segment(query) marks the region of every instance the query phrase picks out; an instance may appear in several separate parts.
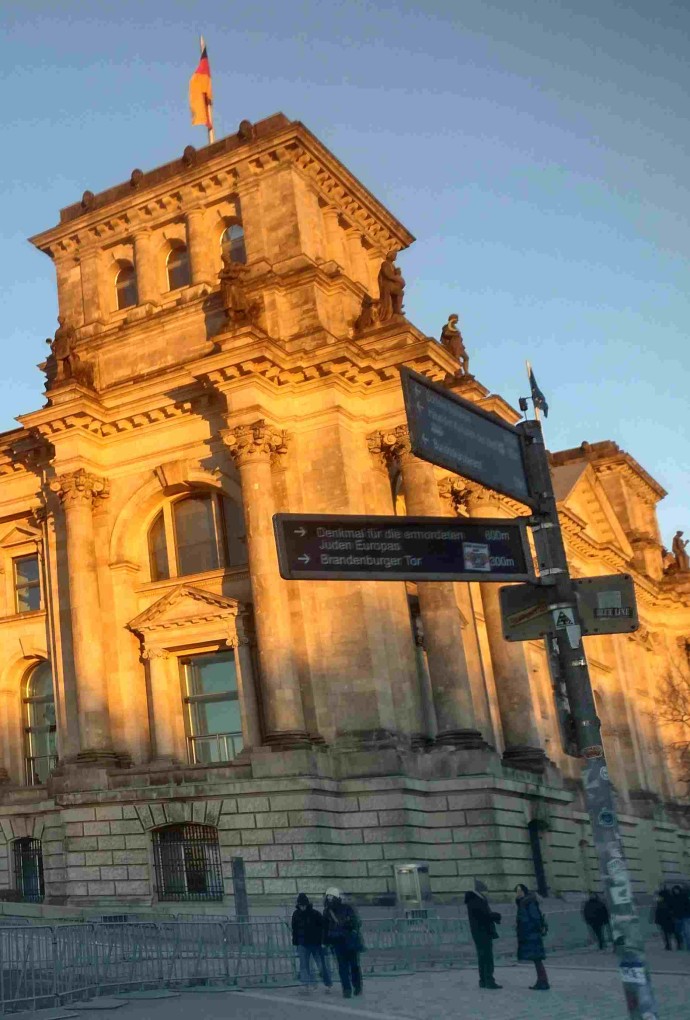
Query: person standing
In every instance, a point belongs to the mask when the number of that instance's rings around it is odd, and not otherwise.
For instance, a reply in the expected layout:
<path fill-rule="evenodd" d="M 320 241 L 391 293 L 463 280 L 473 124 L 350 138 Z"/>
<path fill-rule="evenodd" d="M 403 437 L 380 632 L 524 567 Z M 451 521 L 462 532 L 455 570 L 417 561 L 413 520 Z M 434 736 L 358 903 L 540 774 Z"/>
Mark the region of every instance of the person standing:
<path fill-rule="evenodd" d="M 687 890 L 679 885 L 674 885 L 671 890 L 669 900 L 671 911 L 673 916 L 676 936 L 680 949 L 680 943 L 683 943 L 685 949 L 690 950 L 690 895 Z"/>
<path fill-rule="evenodd" d="M 336 958 L 344 998 L 362 995 L 362 976 L 359 958 L 363 945 L 361 934 L 361 924 L 358 914 L 352 906 L 343 902 L 343 894 L 338 888 L 330 887 L 325 894 L 323 919 L 324 923 L 324 943 L 332 948 Z"/>
<path fill-rule="evenodd" d="M 311 972 L 311 959 L 314 958 L 327 992 L 332 988 L 332 981 L 327 959 L 323 949 L 323 919 L 321 913 L 315 909 L 305 893 L 299 893 L 296 903 L 296 908 L 292 916 L 292 943 L 297 949 L 299 961 L 299 975 L 303 988 L 308 991 L 315 982 Z"/>
<path fill-rule="evenodd" d="M 675 937 L 677 949 L 681 949 L 681 940 L 677 932 L 668 894 L 664 889 L 657 894 L 654 915 L 654 923 L 659 927 L 664 939 L 665 950 L 669 951 L 672 949 L 671 942 L 671 936 Z"/>
<path fill-rule="evenodd" d="M 537 979 L 535 986 L 530 986 L 531 990 L 540 990 L 545 991 L 550 989 L 547 973 L 544 966 L 545 952 L 543 939 L 546 929 L 546 923 L 540 908 L 536 895 L 523 884 L 518 884 L 515 889 L 517 910 L 516 925 L 518 948 L 517 955 L 519 961 L 534 961 Z"/>
<path fill-rule="evenodd" d="M 604 930 L 609 925 L 610 921 L 609 913 L 605 903 L 601 899 L 597 893 L 591 893 L 583 907 L 583 916 L 586 923 L 592 931 L 597 941 L 600 950 L 604 950 L 606 944 Z"/>
<path fill-rule="evenodd" d="M 502 988 L 495 980 L 494 975 L 493 940 L 499 937 L 495 925 L 501 921 L 501 915 L 491 910 L 487 897 L 488 890 L 485 884 L 478 880 L 474 881 L 474 891 L 467 891 L 464 900 L 467 909 L 471 934 L 476 948 L 479 974 L 479 987 L 494 990 Z"/>

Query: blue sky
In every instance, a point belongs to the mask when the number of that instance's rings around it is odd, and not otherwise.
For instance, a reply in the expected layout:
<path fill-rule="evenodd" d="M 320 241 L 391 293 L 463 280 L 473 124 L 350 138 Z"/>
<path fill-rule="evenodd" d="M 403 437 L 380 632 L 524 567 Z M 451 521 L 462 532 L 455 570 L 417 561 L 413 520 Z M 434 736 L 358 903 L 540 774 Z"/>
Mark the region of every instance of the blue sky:
<path fill-rule="evenodd" d="M 396 0 L 255 0 L 249 4 L 163 0 L 121 0 L 116 4 L 54 0 L 5 0 L 0 11 L 0 81 L 5 99 L 0 116 L 4 154 L 0 164 L 0 263 L 2 270 L 0 428 L 13 428 L 14 416 L 38 406 L 43 382 L 36 366 L 57 323 L 51 262 L 28 245 L 24 238 L 57 222 L 59 208 L 129 177 L 134 166 L 149 169 L 204 141 L 203 129 L 190 127 L 186 85 L 198 59 L 198 34 L 206 36 L 214 81 L 217 134 L 231 133 L 243 118 L 258 120 L 279 110 L 307 124 L 415 234 L 418 242 L 400 259 L 407 280 L 406 313 L 423 330 L 437 336 L 449 312 L 457 311 L 476 377 L 515 404 L 526 391 L 524 360 L 529 357 L 552 409 L 545 429 L 552 450 L 611 438 L 634 456 L 670 492 L 659 508 L 665 540 L 680 526 L 690 531 L 690 354 L 690 154 L 688 146 L 690 7 L 683 1 L 491 0 Z"/>

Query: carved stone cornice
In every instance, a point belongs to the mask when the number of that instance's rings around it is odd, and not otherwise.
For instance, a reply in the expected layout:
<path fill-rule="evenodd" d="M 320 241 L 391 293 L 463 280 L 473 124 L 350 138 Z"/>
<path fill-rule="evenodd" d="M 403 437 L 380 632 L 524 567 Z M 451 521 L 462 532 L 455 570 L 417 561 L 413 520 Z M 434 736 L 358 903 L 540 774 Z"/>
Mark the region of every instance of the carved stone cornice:
<path fill-rule="evenodd" d="M 171 656 L 169 651 L 160 647 L 150 647 L 146 646 L 141 653 L 141 658 L 146 661 L 157 659 L 169 659 Z"/>
<path fill-rule="evenodd" d="M 65 507 L 80 505 L 92 506 L 95 500 L 106 499 L 109 495 L 109 480 L 92 475 L 83 469 L 62 475 L 50 481 L 49 486 L 51 492 L 56 493 Z"/>
<path fill-rule="evenodd" d="M 381 457 L 387 462 L 399 467 L 412 455 L 408 425 L 402 424 L 391 430 L 373 432 L 367 438 L 369 450 L 372 455 Z"/>
<path fill-rule="evenodd" d="M 238 467 L 265 459 L 269 460 L 272 456 L 287 453 L 287 433 L 272 426 L 262 419 L 250 424 L 242 424 L 221 432 L 221 437 Z"/>
<path fill-rule="evenodd" d="M 439 494 L 441 498 L 445 503 L 449 504 L 453 512 L 458 516 L 467 516 L 469 511 L 468 505 L 468 501 L 470 497 L 470 490 L 466 481 L 454 476 L 448 476 L 440 480 L 439 485 Z"/>

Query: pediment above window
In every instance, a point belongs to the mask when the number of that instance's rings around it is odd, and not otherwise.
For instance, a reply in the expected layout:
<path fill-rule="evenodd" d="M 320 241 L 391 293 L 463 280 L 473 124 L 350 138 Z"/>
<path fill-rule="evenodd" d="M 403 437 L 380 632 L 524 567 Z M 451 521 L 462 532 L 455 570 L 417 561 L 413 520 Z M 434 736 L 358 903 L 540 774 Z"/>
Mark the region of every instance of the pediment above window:
<path fill-rule="evenodd" d="M 237 641 L 237 617 L 244 614 L 245 607 L 236 600 L 210 592 L 192 585 L 182 584 L 168 592 L 131 621 L 127 627 L 148 642 L 155 636 L 166 645 L 184 635 L 190 639 L 212 637 L 228 640 L 233 644 Z"/>
<path fill-rule="evenodd" d="M 0 536 L 0 547 L 7 549 L 38 542 L 40 539 L 40 532 L 22 523 L 23 524 L 13 525 Z"/>

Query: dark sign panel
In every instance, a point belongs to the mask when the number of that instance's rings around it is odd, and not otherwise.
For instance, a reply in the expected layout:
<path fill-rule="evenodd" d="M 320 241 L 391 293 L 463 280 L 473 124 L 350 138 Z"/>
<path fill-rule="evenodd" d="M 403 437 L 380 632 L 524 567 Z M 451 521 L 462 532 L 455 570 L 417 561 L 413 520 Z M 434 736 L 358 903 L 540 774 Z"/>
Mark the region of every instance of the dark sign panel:
<path fill-rule="evenodd" d="M 524 524 L 514 520 L 477 520 L 465 521 L 452 518 L 276 514 L 273 518 L 281 577 L 288 579 L 324 580 L 520 581 L 534 578 Z"/>
<path fill-rule="evenodd" d="M 572 578 L 573 590 L 576 597 L 582 635 L 628 633 L 637 630 L 639 625 L 633 579 L 630 575 L 622 574 L 585 578 Z M 559 629 L 574 625 L 572 610 L 555 603 L 552 589 L 532 584 L 522 584 L 499 589 L 504 637 L 509 641 L 527 641 L 553 634 Z"/>
<path fill-rule="evenodd" d="M 521 435 L 515 428 L 479 408 L 474 404 L 448 391 L 407 368 L 402 368 L 400 372 L 413 453 L 421 458 L 518 500 L 527 505 L 532 505 L 523 459 Z"/>

